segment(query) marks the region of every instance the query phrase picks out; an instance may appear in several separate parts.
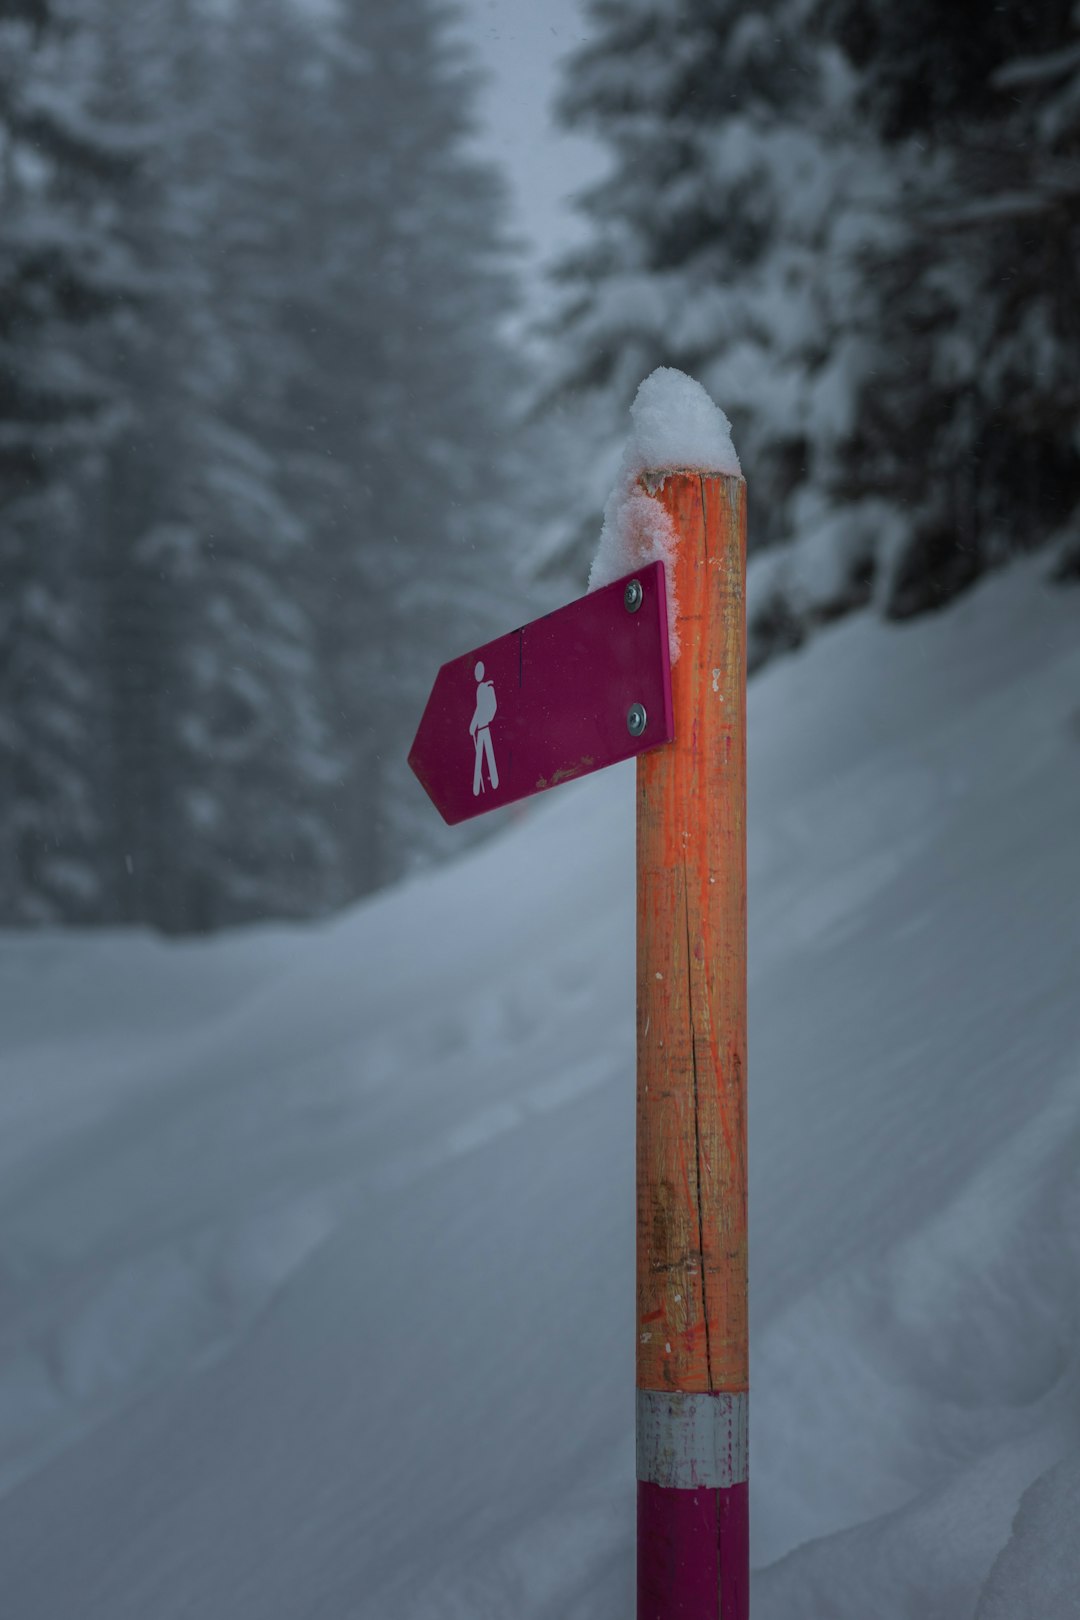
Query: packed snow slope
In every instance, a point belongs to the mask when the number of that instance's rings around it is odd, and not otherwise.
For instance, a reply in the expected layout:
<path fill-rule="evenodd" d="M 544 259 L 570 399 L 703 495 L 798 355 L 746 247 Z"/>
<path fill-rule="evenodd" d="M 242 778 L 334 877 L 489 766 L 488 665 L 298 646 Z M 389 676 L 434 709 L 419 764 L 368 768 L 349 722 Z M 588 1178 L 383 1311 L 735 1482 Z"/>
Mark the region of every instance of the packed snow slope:
<path fill-rule="evenodd" d="M 141 935 L 4 937 L 0 1135 L 0 1613 L 8 1620 L 626 1620 L 633 1613 L 633 775 L 621 769 L 551 795 L 480 852 L 323 926 L 171 945 Z M 899 628 L 852 619 L 754 680 L 751 693 L 751 1142 L 755 1620 L 1053 1620 L 1076 1613 L 1080 1462 L 1080 599 L 1024 568 L 987 581 L 946 614 Z"/>

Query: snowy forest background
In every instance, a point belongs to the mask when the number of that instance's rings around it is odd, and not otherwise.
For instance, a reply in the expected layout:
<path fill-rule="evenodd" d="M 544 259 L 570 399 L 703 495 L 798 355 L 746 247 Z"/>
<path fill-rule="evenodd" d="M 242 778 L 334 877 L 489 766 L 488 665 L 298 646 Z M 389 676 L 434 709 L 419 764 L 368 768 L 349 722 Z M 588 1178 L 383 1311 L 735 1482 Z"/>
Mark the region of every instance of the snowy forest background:
<path fill-rule="evenodd" d="M 634 770 L 626 763 L 523 803 L 473 849 L 443 827 L 404 763 L 437 664 L 583 590 L 636 388 L 662 363 L 696 376 L 729 414 L 750 490 L 748 925 L 752 1609 L 757 1620 L 1076 1620 L 1080 1545 L 1080 7 L 1071 0 L 952 6 L 913 0 L 425 0 L 0 0 L 0 1613 L 13 1620 L 627 1620 L 634 1590 Z M 564 134 L 536 120 L 550 84 Z"/>
<path fill-rule="evenodd" d="M 590 0 L 588 38 L 566 65 L 560 116 L 602 143 L 608 169 L 579 200 L 586 231 L 558 268 L 542 321 L 525 301 L 502 180 L 472 139 L 478 80 L 450 7 L 433 1 L 3 0 L 0 4 L 0 923 L 146 923 L 173 933 L 331 911 L 449 847 L 403 763 L 427 686 L 439 661 L 581 589 L 635 387 L 656 364 L 673 364 L 700 379 L 729 414 L 751 493 L 751 648 L 755 668 L 857 607 L 898 620 L 941 607 L 1018 550 L 1045 548 L 1047 571 L 1063 582 L 1080 578 L 1080 14 L 1073 0 L 969 8 L 863 0 Z"/>

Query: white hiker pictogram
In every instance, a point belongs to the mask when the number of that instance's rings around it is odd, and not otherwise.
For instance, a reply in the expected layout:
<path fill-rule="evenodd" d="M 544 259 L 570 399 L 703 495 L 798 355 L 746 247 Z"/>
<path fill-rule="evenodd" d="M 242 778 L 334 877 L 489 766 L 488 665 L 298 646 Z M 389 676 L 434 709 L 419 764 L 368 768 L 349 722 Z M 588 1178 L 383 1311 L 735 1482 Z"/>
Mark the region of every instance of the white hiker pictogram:
<path fill-rule="evenodd" d="M 486 755 L 490 785 L 494 789 L 498 789 L 499 779 L 490 732 L 490 725 L 496 714 L 497 704 L 493 681 L 484 681 L 484 663 L 477 662 L 474 673 L 478 684 L 475 711 L 469 728 L 471 736 L 475 737 L 475 763 L 473 785 L 474 797 L 483 791 L 483 762 Z"/>

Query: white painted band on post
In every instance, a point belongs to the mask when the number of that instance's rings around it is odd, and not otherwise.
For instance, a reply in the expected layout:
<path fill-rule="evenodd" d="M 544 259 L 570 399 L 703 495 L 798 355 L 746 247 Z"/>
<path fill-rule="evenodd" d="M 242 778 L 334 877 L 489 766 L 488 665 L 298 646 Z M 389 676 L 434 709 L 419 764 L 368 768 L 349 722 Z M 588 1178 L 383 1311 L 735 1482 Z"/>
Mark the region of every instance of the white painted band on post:
<path fill-rule="evenodd" d="M 748 1480 L 748 1398 L 746 1393 L 690 1393 L 637 1390 L 637 1478 L 668 1488 L 725 1488 Z"/>

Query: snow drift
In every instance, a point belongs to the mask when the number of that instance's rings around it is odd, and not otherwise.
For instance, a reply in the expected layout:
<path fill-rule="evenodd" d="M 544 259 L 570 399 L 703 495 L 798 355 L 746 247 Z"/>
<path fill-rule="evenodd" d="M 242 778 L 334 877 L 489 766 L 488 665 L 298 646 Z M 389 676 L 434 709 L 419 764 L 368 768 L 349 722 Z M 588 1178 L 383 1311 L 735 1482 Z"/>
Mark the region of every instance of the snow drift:
<path fill-rule="evenodd" d="M 167 944 L 139 935 L 5 937 L 0 944 L 0 1484 L 0 1587 L 4 1620 L 297 1620 L 625 1620 L 633 1605 L 633 841 L 631 775 L 621 767 L 539 804 L 481 852 L 319 928 L 253 931 L 207 944 Z M 948 614 L 900 628 L 852 619 L 763 673 L 750 690 L 752 1466 L 756 1620 L 984 1620 L 1070 1613 L 1080 1429 L 1077 1336 L 1080 1296 L 1080 653 L 1075 596 L 1046 589 L 1029 565 L 985 582 Z"/>

